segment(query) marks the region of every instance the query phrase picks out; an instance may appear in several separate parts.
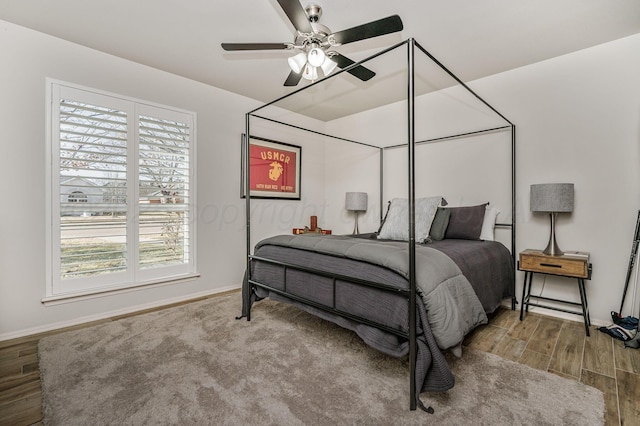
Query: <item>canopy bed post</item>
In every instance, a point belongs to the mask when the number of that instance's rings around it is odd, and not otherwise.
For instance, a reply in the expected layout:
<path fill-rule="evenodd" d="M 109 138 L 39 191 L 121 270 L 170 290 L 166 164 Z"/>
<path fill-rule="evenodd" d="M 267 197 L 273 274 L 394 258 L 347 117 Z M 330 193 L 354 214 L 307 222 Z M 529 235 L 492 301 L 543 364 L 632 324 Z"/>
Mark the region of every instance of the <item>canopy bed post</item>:
<path fill-rule="evenodd" d="M 379 225 L 382 225 L 384 218 L 384 193 L 383 187 L 384 177 L 383 173 L 384 163 L 384 149 L 379 147 L 379 200 L 380 214 Z"/>
<path fill-rule="evenodd" d="M 516 128 L 514 124 L 495 108 L 475 92 L 466 84 L 418 43 L 415 45 L 436 64 L 468 92 L 490 109 L 511 126 L 511 139 L 512 151 L 511 166 L 512 176 L 511 180 L 512 184 L 512 217 L 510 226 L 511 230 L 511 250 L 512 262 L 515 267 L 516 261 L 516 242 L 515 225 L 516 203 L 515 193 L 516 189 L 516 159 L 515 155 L 516 137 Z M 514 310 L 517 302 L 515 294 L 515 268 L 514 269 L 514 286 L 513 284 L 514 295 L 512 298 L 512 310 Z"/>
<path fill-rule="evenodd" d="M 516 255 L 516 224 L 515 220 L 516 216 L 516 125 L 511 123 L 511 155 L 512 153 L 511 164 L 512 177 L 511 180 L 512 203 L 511 226 L 511 249 L 512 263 L 514 266 L 514 273 L 515 275 Z M 513 294 L 511 302 L 512 311 L 516 309 L 517 299 L 515 289 L 515 277 L 514 275 L 513 290 Z"/>
<path fill-rule="evenodd" d="M 410 410 L 416 410 L 416 385 L 414 380 L 416 364 L 416 288 L 415 272 L 416 270 L 415 261 L 415 171 L 415 104 L 414 100 L 415 92 L 414 69 L 414 39 L 410 38 L 408 44 L 408 155 L 408 193 L 409 225 L 409 239 L 408 244 L 409 252 L 409 281 L 410 287 L 409 310 L 409 343 L 410 387 Z"/>
<path fill-rule="evenodd" d="M 245 211 L 246 217 L 246 264 L 245 275 L 243 283 L 243 291 L 248 297 L 244 298 L 246 304 L 245 308 L 247 321 L 250 321 L 251 317 L 251 302 L 249 282 L 251 279 L 251 257 L 251 227 L 250 214 L 251 210 L 250 197 L 250 142 L 250 112 L 245 115 L 245 137 L 242 142 L 243 144 L 243 152 L 245 153 L 242 164 L 244 177 Z"/>

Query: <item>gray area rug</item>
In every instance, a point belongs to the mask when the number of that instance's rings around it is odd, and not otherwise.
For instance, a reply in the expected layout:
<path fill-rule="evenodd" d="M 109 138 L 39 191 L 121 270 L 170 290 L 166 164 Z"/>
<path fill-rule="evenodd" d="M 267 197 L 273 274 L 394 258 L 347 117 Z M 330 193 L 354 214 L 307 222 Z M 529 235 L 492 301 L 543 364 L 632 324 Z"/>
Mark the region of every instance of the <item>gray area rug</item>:
<path fill-rule="evenodd" d="M 603 394 L 594 388 L 484 353 L 466 349 L 461 359 L 450 359 L 456 379 L 456 386 L 446 393 L 422 393 L 421 399 L 436 410 L 434 414 L 409 410 L 408 361 L 387 356 L 369 348 L 353 333 L 285 304 L 266 300 L 255 304 L 251 321 L 233 319 L 240 311 L 240 294 L 236 293 L 52 336 L 41 340 L 39 350 L 42 379 L 44 423 L 53 425 L 196 424 L 236 425 L 433 424 L 513 425 L 517 424 L 580 425 L 603 424 Z"/>

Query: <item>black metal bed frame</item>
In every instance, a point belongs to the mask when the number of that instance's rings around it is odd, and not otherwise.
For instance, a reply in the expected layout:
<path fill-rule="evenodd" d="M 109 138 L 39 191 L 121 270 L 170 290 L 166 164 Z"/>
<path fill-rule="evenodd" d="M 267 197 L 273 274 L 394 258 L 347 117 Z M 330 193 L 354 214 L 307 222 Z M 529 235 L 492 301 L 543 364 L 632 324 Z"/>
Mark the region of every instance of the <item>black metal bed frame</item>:
<path fill-rule="evenodd" d="M 336 291 L 337 281 L 373 288 L 391 293 L 398 294 L 408 299 L 410 290 L 387 285 L 371 281 L 359 279 L 340 274 L 337 274 L 314 268 L 304 267 L 286 262 L 278 261 L 254 255 L 250 255 L 251 260 L 263 262 L 279 266 L 283 268 L 283 275 L 284 289 L 280 290 L 248 278 L 249 284 L 263 288 L 291 299 L 322 310 L 380 329 L 404 338 L 409 338 L 409 333 L 400 329 L 396 329 L 336 308 Z M 296 270 L 314 274 L 332 279 L 333 288 L 332 295 L 332 306 L 328 307 L 325 305 L 287 292 L 287 275 L 286 273 L 288 269 Z M 249 310 L 246 317 L 250 320 Z"/>
<path fill-rule="evenodd" d="M 408 147 L 408 183 L 409 237 L 408 246 L 409 266 L 408 277 L 409 289 L 401 289 L 383 284 L 273 260 L 251 254 L 251 197 L 245 197 L 246 209 L 246 274 L 243 283 L 243 291 L 249 300 L 252 287 L 259 287 L 312 307 L 361 323 L 383 330 L 409 340 L 410 392 L 410 411 L 417 408 L 419 391 L 414 380 L 417 353 L 416 334 L 416 323 L 417 317 L 416 306 L 415 211 L 415 147 L 419 145 L 509 129 L 511 133 L 511 223 L 497 223 L 496 227 L 511 228 L 511 255 L 515 275 L 516 243 L 515 221 L 516 209 L 515 204 L 516 172 L 515 168 L 516 126 L 471 89 L 412 38 L 410 38 L 324 78 L 261 106 L 245 114 L 245 135 L 251 135 L 250 128 L 251 117 L 268 121 L 335 139 L 379 149 L 380 161 L 380 220 L 383 220 L 383 181 L 384 150 L 403 147 Z M 256 114 L 260 110 L 358 66 L 405 44 L 407 45 L 407 66 L 408 70 L 407 95 L 409 109 L 408 120 L 408 143 L 382 147 L 331 135 L 261 116 Z M 507 125 L 420 141 L 415 141 L 415 51 L 416 47 L 472 95 L 507 123 Z M 409 331 L 395 329 L 359 316 L 336 309 L 335 292 L 337 280 L 396 293 L 407 299 L 409 315 L 408 321 Z M 327 277 L 333 280 L 333 303 L 331 307 L 300 296 L 286 292 L 286 269 L 293 269 Z M 284 290 L 280 290 L 251 279 L 251 261 L 267 262 L 283 268 Z M 244 176 L 245 193 L 250 195 L 250 184 L 248 176 Z M 251 320 L 251 302 L 245 306 L 247 321 Z M 512 310 L 517 302 L 515 294 L 515 276 L 514 275 L 513 285 Z M 249 152 L 249 136 L 244 139 L 244 152 Z M 245 171 L 249 171 L 249 156 L 247 155 L 243 166 Z M 432 412 L 430 408 L 426 411 Z"/>

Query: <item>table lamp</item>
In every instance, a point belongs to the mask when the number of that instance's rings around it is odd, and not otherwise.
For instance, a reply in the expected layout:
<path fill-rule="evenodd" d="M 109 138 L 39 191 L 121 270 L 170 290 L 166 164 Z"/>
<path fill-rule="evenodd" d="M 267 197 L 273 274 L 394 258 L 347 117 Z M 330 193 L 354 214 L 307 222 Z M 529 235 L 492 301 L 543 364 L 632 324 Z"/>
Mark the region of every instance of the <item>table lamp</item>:
<path fill-rule="evenodd" d="M 359 212 L 366 212 L 367 209 L 368 199 L 367 193 L 361 192 L 347 192 L 345 196 L 345 209 L 349 211 L 355 211 L 355 224 L 353 234 L 359 234 L 358 225 L 358 216 Z"/>
<path fill-rule="evenodd" d="M 572 212 L 574 203 L 574 184 L 568 183 L 552 183 L 548 184 L 533 184 L 530 188 L 530 210 L 533 212 L 545 212 L 550 214 L 550 235 L 548 245 L 542 253 L 553 256 L 559 256 L 563 254 L 556 243 L 555 231 L 556 213 Z"/>

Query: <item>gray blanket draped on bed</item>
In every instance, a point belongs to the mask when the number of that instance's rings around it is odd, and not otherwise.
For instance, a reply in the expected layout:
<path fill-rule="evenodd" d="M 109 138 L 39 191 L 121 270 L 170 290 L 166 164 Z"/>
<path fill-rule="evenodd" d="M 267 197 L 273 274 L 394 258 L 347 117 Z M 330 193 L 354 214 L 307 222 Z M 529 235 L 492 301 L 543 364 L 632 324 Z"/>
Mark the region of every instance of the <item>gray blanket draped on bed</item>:
<path fill-rule="evenodd" d="M 487 322 L 487 317 L 481 303 L 471 285 L 460 269 L 448 256 L 437 250 L 419 244 L 416 248 L 416 281 L 417 289 L 426 309 L 427 319 L 440 349 L 448 349 L 461 343 L 465 335 L 476 326 Z M 341 236 L 305 235 L 298 236 L 288 235 L 279 235 L 262 241 L 256 246 L 256 250 L 265 245 L 278 245 L 349 258 L 385 267 L 408 279 L 409 262 L 408 255 L 408 244 L 403 242 L 370 240 Z"/>
<path fill-rule="evenodd" d="M 416 252 L 416 280 L 422 303 L 417 303 L 418 323 L 418 352 L 415 381 L 417 389 L 424 391 L 443 391 L 453 387 L 454 379 L 440 350 L 455 346 L 460 343 L 468 331 L 487 320 L 484 310 L 473 289 L 456 264 L 443 253 L 425 246 L 418 246 Z M 355 261 L 380 265 L 404 278 L 404 285 L 396 284 L 407 289 L 408 267 L 408 244 L 403 242 L 373 241 L 348 237 L 311 235 L 294 236 L 282 235 L 263 240 L 256 247 L 256 254 L 270 258 L 280 256 L 282 260 L 292 261 L 293 250 L 324 255 L 323 264 L 336 258 L 351 259 Z M 391 336 L 381 331 L 309 306 L 296 304 L 300 307 L 318 316 L 334 322 L 359 334 L 364 341 L 375 348 L 395 356 L 405 356 L 408 352 L 408 342 Z M 278 300 L 292 301 L 272 293 L 268 296 Z M 266 297 L 268 293 L 257 288 L 257 297 Z M 308 257 L 300 264 L 305 265 L 317 257 Z M 251 302 L 247 296 L 242 314 L 246 314 L 246 304 Z"/>

